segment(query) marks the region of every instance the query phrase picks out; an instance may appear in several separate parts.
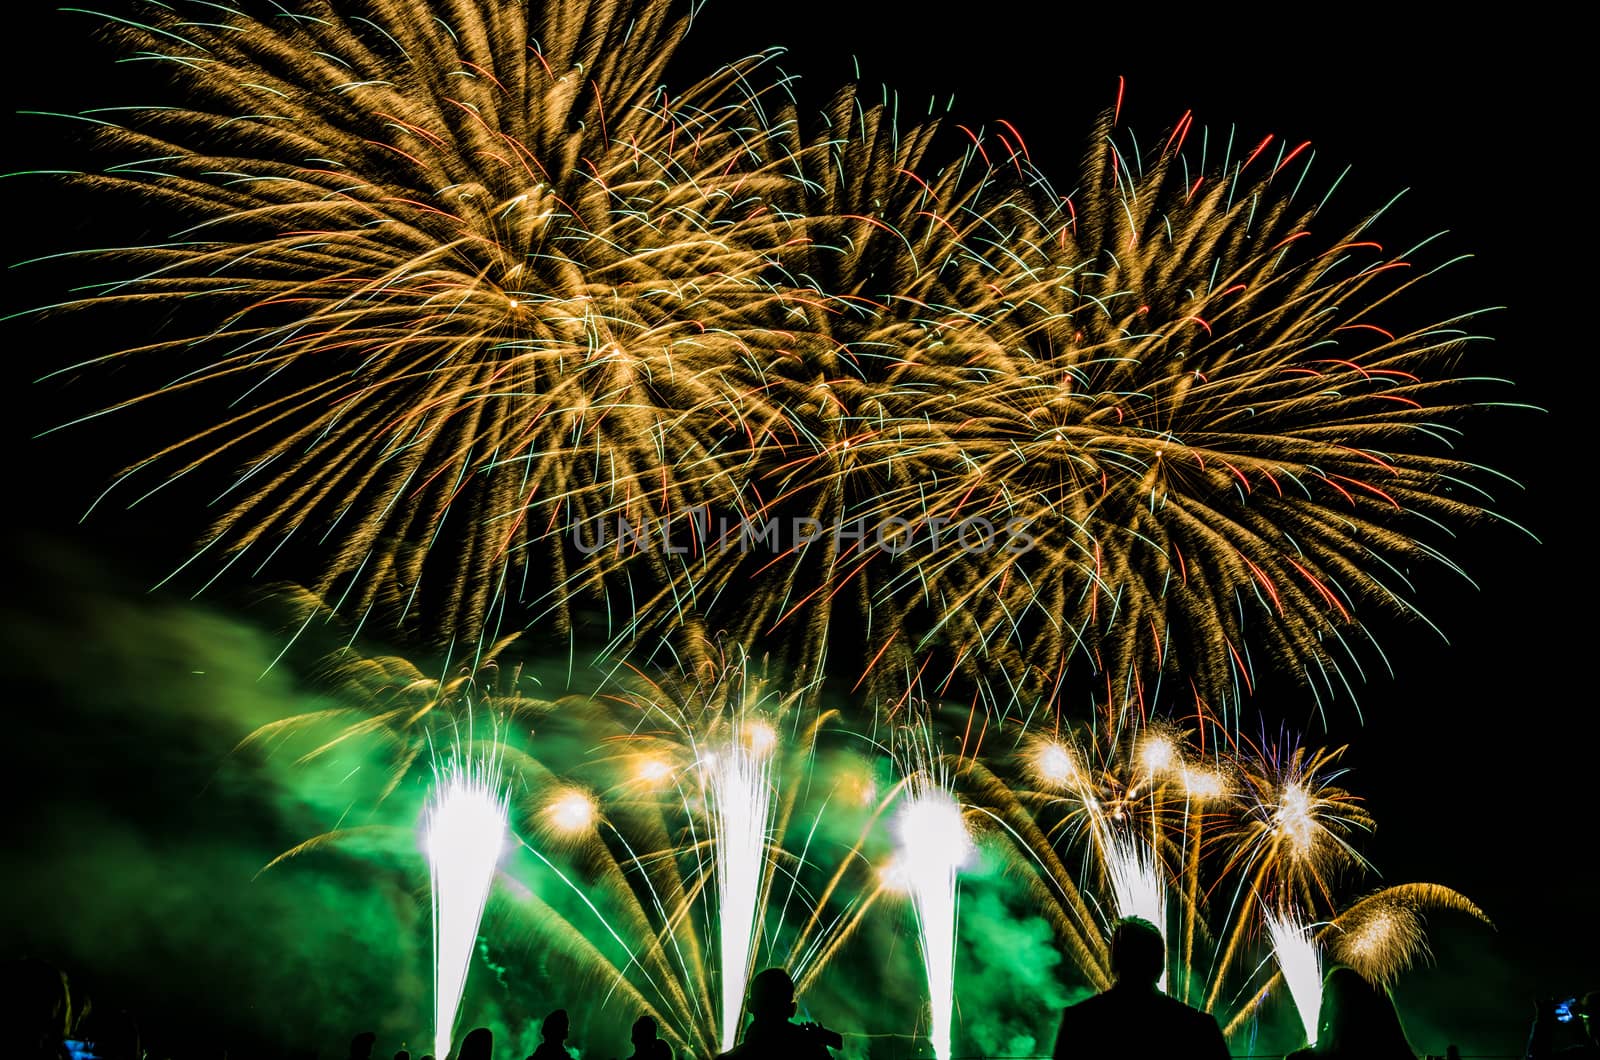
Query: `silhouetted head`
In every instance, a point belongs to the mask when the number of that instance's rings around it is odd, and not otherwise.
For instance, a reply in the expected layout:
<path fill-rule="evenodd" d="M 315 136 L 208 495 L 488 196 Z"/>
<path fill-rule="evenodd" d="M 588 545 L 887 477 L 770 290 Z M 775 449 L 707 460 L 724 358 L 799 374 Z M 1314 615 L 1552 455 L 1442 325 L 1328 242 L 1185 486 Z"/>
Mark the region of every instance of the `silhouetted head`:
<path fill-rule="evenodd" d="M 1119 983 L 1154 987 L 1165 970 L 1165 944 L 1159 930 L 1147 920 L 1130 916 L 1118 921 L 1113 930 L 1110 946 L 1110 961 L 1113 974 Z"/>
<path fill-rule="evenodd" d="M 794 982 L 784 969 L 775 967 L 766 969 L 756 974 L 750 982 L 748 998 L 748 1010 L 755 1019 L 763 1021 L 787 1021 L 796 1011 Z"/>
<path fill-rule="evenodd" d="M 493 1044 L 493 1033 L 488 1027 L 478 1027 L 469 1032 L 463 1040 L 458 1055 L 458 1060 L 492 1060 Z"/>
<path fill-rule="evenodd" d="M 657 1023 L 653 1016 L 647 1015 L 641 1015 L 634 1023 L 631 1030 L 631 1041 L 636 1047 L 641 1048 L 657 1039 Z"/>
<path fill-rule="evenodd" d="M 541 1029 L 541 1036 L 543 1040 L 557 1044 L 564 1042 L 569 1035 L 569 1021 L 567 1012 L 563 1009 L 557 1009 L 544 1018 Z"/>
<path fill-rule="evenodd" d="M 1316 1051 L 1381 1060 L 1414 1060 L 1415 1055 L 1406 1037 L 1396 1008 L 1387 990 L 1370 982 L 1351 968 L 1337 965 L 1325 975 L 1318 1025 L 1319 1030 Z"/>
<path fill-rule="evenodd" d="M 411 1060 L 409 1050 L 401 1049 L 394 1054 L 393 1060 Z"/>
<path fill-rule="evenodd" d="M 370 1060 L 376 1040 L 376 1032 L 367 1031 L 355 1035 L 351 1040 L 349 1048 L 349 1060 Z"/>

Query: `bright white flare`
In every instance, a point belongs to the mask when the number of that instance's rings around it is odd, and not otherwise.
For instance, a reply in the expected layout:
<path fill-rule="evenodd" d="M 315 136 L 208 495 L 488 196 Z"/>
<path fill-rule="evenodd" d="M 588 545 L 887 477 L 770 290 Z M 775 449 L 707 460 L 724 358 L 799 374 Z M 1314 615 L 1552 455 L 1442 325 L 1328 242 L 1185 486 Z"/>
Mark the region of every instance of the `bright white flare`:
<path fill-rule="evenodd" d="M 639 781 L 650 786 L 657 786 L 663 784 L 672 777 L 672 767 L 668 762 L 655 758 L 647 758 L 638 763 L 636 767 L 636 775 Z"/>
<path fill-rule="evenodd" d="M 1106 865 L 1119 916 L 1143 918 L 1160 930 L 1163 941 L 1167 939 L 1166 892 L 1162 873 L 1150 847 L 1136 838 L 1116 832 L 1109 832 L 1105 838 Z M 1164 991 L 1167 977 L 1164 969 L 1159 984 Z"/>
<path fill-rule="evenodd" d="M 1213 770 L 1185 768 L 1182 775 L 1186 793 L 1193 800 L 1202 801 L 1220 797 L 1227 789 L 1227 784 L 1222 774 Z"/>
<path fill-rule="evenodd" d="M 560 793 L 550 804 L 547 810 L 552 824 L 563 833 L 571 834 L 585 831 L 593 825 L 598 813 L 594 800 L 587 792 L 573 788 Z"/>
<path fill-rule="evenodd" d="M 1040 745 L 1035 756 L 1035 766 L 1040 777 L 1051 784 L 1064 785 L 1076 780 L 1077 772 L 1076 766 L 1070 751 L 1063 745 L 1054 741 Z"/>
<path fill-rule="evenodd" d="M 447 762 L 437 774 L 435 790 L 425 812 L 425 847 L 430 867 L 434 929 L 435 1057 L 449 1057 L 453 1027 L 477 940 L 479 925 L 507 833 L 507 795 L 501 782 L 498 760 L 466 761 L 457 758 Z"/>
<path fill-rule="evenodd" d="M 1279 835 L 1289 840 L 1294 854 L 1302 857 L 1309 855 L 1315 844 L 1318 828 L 1316 816 L 1310 795 L 1300 783 L 1292 781 L 1285 785 L 1279 794 L 1278 805 L 1273 816 L 1273 822 Z"/>
<path fill-rule="evenodd" d="M 948 1060 L 951 1053 L 951 1031 L 957 915 L 958 871 L 971 854 L 971 841 L 958 803 L 950 792 L 931 783 L 913 783 L 909 800 L 897 819 L 898 848 L 894 864 L 897 881 L 903 881 L 912 898 L 929 990 L 931 1044 L 937 1060 Z"/>
<path fill-rule="evenodd" d="M 752 752 L 761 755 L 770 754 L 777 742 L 777 735 L 775 729 L 769 724 L 763 721 L 753 721 L 747 723 L 744 728 L 745 735 Z"/>
<path fill-rule="evenodd" d="M 705 756 L 700 765 L 707 796 L 719 904 L 722 1008 L 721 1035 L 723 1051 L 734 1047 L 757 930 L 757 912 L 763 887 L 769 838 L 772 791 L 770 773 L 771 752 L 777 738 L 770 725 L 753 721 L 716 754 Z"/>
<path fill-rule="evenodd" d="M 1155 733 L 1145 736 L 1139 753 L 1141 762 L 1148 774 L 1154 775 L 1162 773 L 1172 768 L 1178 758 L 1178 752 L 1172 739 L 1164 734 Z"/>
<path fill-rule="evenodd" d="M 877 874 L 879 886 L 886 891 L 902 895 L 907 895 L 911 892 L 910 882 L 900 858 L 897 854 L 879 866 Z"/>
<path fill-rule="evenodd" d="M 1273 952 L 1303 1024 L 1308 1045 L 1316 1045 L 1322 990 L 1321 956 L 1310 928 L 1289 914 L 1269 913 L 1264 915 L 1264 923 L 1273 947 Z"/>

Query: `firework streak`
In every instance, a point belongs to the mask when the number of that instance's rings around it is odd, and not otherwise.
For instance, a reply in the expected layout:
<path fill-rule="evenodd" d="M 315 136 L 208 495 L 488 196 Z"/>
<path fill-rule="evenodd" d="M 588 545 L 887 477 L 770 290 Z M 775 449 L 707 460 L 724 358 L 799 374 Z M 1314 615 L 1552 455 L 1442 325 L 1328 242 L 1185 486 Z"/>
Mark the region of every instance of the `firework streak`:
<path fill-rule="evenodd" d="M 507 835 L 507 801 L 496 760 L 466 761 L 458 754 L 441 767 L 425 820 L 425 843 L 432 884 L 435 970 L 435 1057 L 449 1057 L 455 1018 L 477 943 L 479 925 Z"/>

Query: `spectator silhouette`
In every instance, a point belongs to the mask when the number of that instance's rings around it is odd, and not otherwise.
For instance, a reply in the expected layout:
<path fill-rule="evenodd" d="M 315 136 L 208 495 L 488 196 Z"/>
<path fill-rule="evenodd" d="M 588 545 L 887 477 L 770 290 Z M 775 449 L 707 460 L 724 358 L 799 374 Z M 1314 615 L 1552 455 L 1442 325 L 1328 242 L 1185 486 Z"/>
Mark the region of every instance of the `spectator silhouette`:
<path fill-rule="evenodd" d="M 400 1049 L 394 1055 L 393 1060 L 411 1060 L 409 1051 L 405 1049 Z"/>
<path fill-rule="evenodd" d="M 493 1033 L 488 1027 L 477 1027 L 470 1031 L 463 1040 L 457 1055 L 457 1060 L 492 1060 L 493 1048 Z"/>
<path fill-rule="evenodd" d="M 628 1060 L 673 1060 L 673 1052 L 669 1044 L 658 1037 L 658 1024 L 654 1017 L 647 1014 L 639 1017 L 632 1026 L 630 1036 L 634 1048 Z"/>
<path fill-rule="evenodd" d="M 1110 956 L 1115 984 L 1107 991 L 1064 1009 L 1053 1053 L 1055 1060 L 1108 1060 L 1112 1058 L 1158 1060 L 1229 1060 L 1229 1050 L 1214 1018 L 1161 993 L 1156 986 L 1165 967 L 1165 944 L 1158 930 L 1146 920 L 1131 917 L 1117 922 L 1111 939 Z"/>
<path fill-rule="evenodd" d="M 572 1060 L 564 1045 L 569 1033 L 569 1019 L 565 1009 L 558 1009 L 548 1014 L 541 1026 L 541 1042 L 527 1060 Z"/>
<path fill-rule="evenodd" d="M 375 1032 L 366 1031 L 357 1034 L 350 1041 L 348 1053 L 348 1060 L 371 1060 L 377 1036 Z"/>
<path fill-rule="evenodd" d="M 1340 1060 L 1416 1060 L 1416 1055 L 1405 1035 L 1398 1012 L 1387 990 L 1370 982 L 1351 968 L 1336 965 L 1324 978 L 1316 1044 L 1290 1054 L 1288 1060 L 1314 1060 L 1318 1058 L 1336 1058 Z"/>
<path fill-rule="evenodd" d="M 1539 1002 L 1536 1007 L 1536 1014 L 1525 1052 L 1526 1060 L 1600 1060 L 1600 1028 L 1596 1024 L 1596 1007 L 1600 1005 L 1600 991 L 1591 991 L 1573 1008 L 1570 1021 L 1564 1023 L 1557 1018 L 1557 1002 L 1550 1000 Z"/>
<path fill-rule="evenodd" d="M 786 971 L 780 968 L 769 968 L 756 974 L 751 980 L 747 1000 L 747 1008 L 751 1018 L 740 1044 L 722 1056 L 723 1060 L 832 1060 L 828 1047 L 838 1048 L 843 1046 L 839 1036 L 813 1023 L 793 1023 L 790 1019 L 797 1010 L 794 983 Z"/>
<path fill-rule="evenodd" d="M 69 1006 L 66 978 L 59 970 L 40 960 L 30 958 L 10 961 L 3 970 L 4 980 L 10 984 L 0 995 L 0 1055 L 24 1057 L 28 1060 L 66 1060 L 68 1052 L 62 1043 L 65 1033 Z"/>

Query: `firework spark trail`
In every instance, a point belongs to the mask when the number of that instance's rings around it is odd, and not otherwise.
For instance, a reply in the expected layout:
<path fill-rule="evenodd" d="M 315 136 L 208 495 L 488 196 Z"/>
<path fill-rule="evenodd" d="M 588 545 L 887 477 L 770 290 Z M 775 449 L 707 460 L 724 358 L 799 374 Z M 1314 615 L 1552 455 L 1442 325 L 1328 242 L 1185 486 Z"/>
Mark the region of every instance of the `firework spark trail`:
<path fill-rule="evenodd" d="M 1178 152 L 1120 152 L 1104 126 L 1077 195 L 1062 197 L 964 244 L 992 267 L 1000 306 L 982 313 L 981 328 L 996 341 L 964 363 L 919 365 L 921 399 L 899 410 L 905 419 L 925 419 L 951 470 L 924 514 L 1028 520 L 1035 546 L 979 564 L 936 555 L 916 557 L 915 575 L 926 598 L 939 602 L 945 638 L 987 655 L 1015 653 L 1046 682 L 1079 655 L 1118 680 L 1141 680 L 1178 666 L 1218 705 L 1232 709 L 1248 694 L 1260 658 L 1293 674 L 1323 703 L 1348 690 L 1373 642 L 1364 618 L 1381 609 L 1418 615 L 1400 568 L 1414 561 L 1454 566 L 1421 537 L 1444 523 L 1486 518 L 1483 493 L 1455 487 L 1483 473 L 1441 447 L 1441 425 L 1470 405 L 1450 359 L 1473 340 L 1471 313 L 1406 332 L 1387 330 L 1395 300 L 1431 274 L 1384 252 L 1364 231 L 1327 231 L 1268 165 L 1194 169 Z M 893 439 L 854 459 L 905 466 Z"/>
<path fill-rule="evenodd" d="M 1118 914 L 1123 917 L 1136 917 L 1146 920 L 1159 930 L 1164 944 L 1167 938 L 1166 891 L 1159 865 L 1151 848 L 1136 838 L 1113 831 L 1104 836 L 1106 870 L 1110 881 Z M 1159 985 L 1165 989 L 1167 973 L 1164 965 Z"/>
<path fill-rule="evenodd" d="M 393 758 L 393 779 L 377 797 L 380 803 L 431 759 L 425 730 L 474 709 L 538 724 L 539 754 L 513 740 L 496 745 L 494 768 L 534 797 L 522 822 L 552 842 L 525 851 L 580 899 L 582 915 L 567 916 L 509 872 L 507 893 L 520 925 L 610 983 L 617 1001 L 655 1015 L 683 1055 L 712 1055 L 721 1049 L 724 959 L 735 991 L 751 966 L 750 924 L 758 922 L 769 963 L 790 969 L 805 994 L 891 891 L 913 897 L 937 1041 L 949 1044 L 957 872 L 968 841 L 961 813 L 992 819 L 1071 965 L 1098 989 L 1110 985 L 1105 934 L 1110 909 L 1145 916 L 1171 933 L 1169 980 L 1201 998 L 1232 1038 L 1267 1004 L 1293 1003 L 1262 918 L 1289 905 L 1321 926 L 1315 940 L 1322 953 L 1376 981 L 1389 982 L 1427 953 L 1423 915 L 1444 909 L 1483 919 L 1482 911 L 1454 891 L 1431 884 L 1401 884 L 1343 906 L 1329 889 L 1342 870 L 1366 868 L 1350 842 L 1372 824 L 1355 795 L 1336 786 L 1338 752 L 1290 744 L 1223 743 L 1209 752 L 1188 728 L 1154 719 L 1119 728 L 1124 712 L 1108 707 L 1094 731 L 1035 732 L 1019 744 L 1003 774 L 994 758 L 954 762 L 962 804 L 931 746 L 958 733 L 932 719 L 918 731 L 889 791 L 879 794 L 870 765 L 857 759 L 861 741 L 894 754 L 833 710 L 791 724 L 800 692 L 768 693 L 773 677 L 735 657 L 685 671 L 607 675 L 599 687 L 550 702 L 524 693 L 520 667 L 497 651 L 443 676 L 388 654 L 371 658 L 343 648 L 324 662 L 345 706 L 278 720 L 246 741 L 314 740 L 299 760 L 309 763 L 354 740 L 380 736 Z M 717 942 L 716 800 L 708 770 L 728 746 L 744 749 L 744 782 L 727 785 L 726 806 L 746 806 L 746 898 L 756 894 L 753 918 L 729 912 L 728 957 Z M 850 850 L 836 860 L 811 858 L 822 815 L 846 795 L 865 815 Z M 849 762 L 851 776 L 821 792 L 803 781 L 829 771 L 826 760 Z M 765 811 L 741 795 L 763 771 L 771 799 Z M 337 837 L 336 831 L 308 839 L 273 860 L 274 865 Z M 890 865 L 876 855 L 886 838 L 900 849 Z M 767 820 L 765 854 L 754 854 L 761 816 Z M 832 759 L 829 743 L 844 736 L 849 756 Z M 576 761 L 547 751 L 593 747 Z M 440 794 L 452 774 L 435 760 Z"/>
<path fill-rule="evenodd" d="M 1305 1030 L 1307 1044 L 1316 1045 L 1321 1001 L 1322 972 L 1320 952 L 1310 927 L 1291 913 L 1267 912 L 1264 916 L 1264 924 L 1276 961 L 1285 980 Z"/>
<path fill-rule="evenodd" d="M 930 1043 L 938 1060 L 948 1060 L 951 1054 L 951 1024 L 954 1000 L 953 986 L 958 898 L 958 870 L 966 860 L 972 844 L 957 800 L 946 788 L 925 776 L 913 779 L 908 800 L 898 818 L 897 873 L 911 895 L 928 986 L 930 1010 Z"/>
<path fill-rule="evenodd" d="M 202 220 L 175 243 L 97 251 L 145 270 L 74 305 L 176 300 L 205 308 L 189 333 L 120 351 L 175 365 L 170 384 L 117 405 L 195 388 L 232 403 L 214 421 L 180 428 L 172 445 L 135 463 L 121 478 L 152 476 L 152 492 L 206 463 L 240 467 L 207 539 L 234 560 L 316 536 L 317 590 L 342 595 L 352 610 L 411 620 L 441 641 L 476 639 L 536 571 L 541 597 L 520 600 L 563 625 L 572 596 L 619 581 L 619 566 L 662 573 L 659 555 L 574 544 L 579 525 L 592 541 L 609 519 L 652 528 L 700 505 L 737 506 L 740 425 L 755 398 L 720 381 L 745 300 L 770 297 L 752 277 L 761 255 L 725 234 L 761 190 L 760 174 L 726 172 L 751 133 L 743 128 L 756 56 L 669 97 L 658 80 L 687 23 L 652 0 L 494 5 L 458 0 L 427 11 L 384 1 L 360 17 L 320 4 L 317 17 L 256 18 L 222 4 L 148 5 L 145 22 L 113 20 L 122 47 L 166 68 L 186 95 L 175 107 L 122 108 L 125 124 L 97 123 L 106 156 L 144 159 L 80 178 L 88 187 Z"/>
<path fill-rule="evenodd" d="M 1412 883 L 1391 886 L 1364 898 L 1340 912 L 1325 928 L 1320 939 L 1336 962 L 1350 967 L 1373 983 L 1391 984 L 1399 973 L 1429 955 L 1424 924 L 1425 912 L 1441 910 L 1460 912 L 1486 923 L 1490 922 L 1482 910 L 1459 893 L 1436 884 Z"/>
<path fill-rule="evenodd" d="M 393 0 L 263 20 L 226 3 L 174 1 L 113 25 L 123 53 L 166 70 L 180 93 L 169 105 L 93 111 L 98 169 L 75 178 L 96 196 L 123 195 L 189 226 L 166 242 L 82 252 L 137 270 L 54 309 L 185 306 L 160 336 L 49 374 L 137 359 L 157 365 L 167 385 L 127 395 L 113 410 L 190 392 L 226 411 L 174 428 L 167 447 L 137 458 L 106 494 L 207 481 L 215 519 L 193 562 L 303 568 L 337 607 L 448 643 L 469 643 L 517 618 L 565 633 L 603 604 L 618 644 L 663 632 L 693 610 L 742 637 L 786 629 L 773 651 L 812 677 L 830 656 L 858 669 L 869 701 L 913 667 L 974 682 L 1000 712 L 1087 671 L 1131 684 L 1182 670 L 1219 710 L 1238 707 L 1262 662 L 1293 674 L 1323 703 L 1354 689 L 1376 611 L 1418 616 L 1407 569 L 1451 562 L 1427 539 L 1492 514 L 1478 468 L 1448 449 L 1481 380 L 1455 367 L 1475 336 L 1471 311 L 1414 328 L 1398 310 L 1432 275 L 1368 238 L 1374 220 L 1329 232 L 1318 201 L 1298 197 L 1313 155 L 1298 148 L 1192 160 L 1177 133 L 1156 152 L 1120 147 L 1108 119 L 1071 197 L 1003 136 L 1000 156 L 978 136 L 954 158 L 934 156 L 938 123 L 841 92 L 815 117 L 779 102 L 783 81 L 753 55 L 669 94 L 662 84 L 688 20 L 667 0 L 574 0 L 556 5 L 443 0 L 426 14 Z M 822 540 L 759 554 L 675 557 L 713 512 L 820 527 Z M 846 546 L 830 531 L 861 524 L 867 533 Z"/>
<path fill-rule="evenodd" d="M 907 411 L 927 386 L 944 379 L 927 375 L 922 363 L 955 361 L 988 341 L 975 324 L 991 296 L 985 275 L 965 266 L 962 238 L 982 229 L 985 185 L 963 166 L 946 166 L 929 158 L 938 120 L 902 115 L 893 104 L 871 105 L 847 87 L 827 104 L 822 122 L 786 106 L 772 116 L 769 135 L 751 144 L 766 166 L 786 178 L 772 196 L 767 233 L 753 219 L 740 226 L 738 235 L 769 247 L 770 271 L 783 277 L 773 297 L 751 311 L 771 332 L 733 365 L 763 402 L 759 448 L 763 511 L 791 512 L 824 528 L 814 544 L 749 564 L 725 563 L 696 574 L 703 593 L 759 568 L 763 591 L 739 594 L 735 627 L 764 633 L 779 627 L 790 633 L 776 649 L 802 670 L 818 665 L 826 653 L 835 614 L 853 608 L 893 612 L 892 545 L 875 537 L 884 526 L 921 527 L 928 491 L 938 491 L 949 453 L 935 450 L 942 433 Z M 872 659 L 860 676 L 871 694 L 883 694 L 911 658 L 908 638 L 895 636 L 891 619 L 870 625 L 866 638 L 849 622 L 851 661 Z M 859 524 L 866 533 L 843 538 L 834 531 Z M 901 587 L 921 596 L 914 577 Z"/>
<path fill-rule="evenodd" d="M 734 1047 L 757 931 L 757 915 L 763 893 L 772 806 L 771 760 L 776 734 L 766 723 L 752 721 L 736 727 L 730 743 L 703 759 L 702 772 L 709 802 L 711 839 L 714 846 L 721 956 L 721 1047 L 725 1051 Z"/>
<path fill-rule="evenodd" d="M 1243 785 L 1245 815 L 1231 838 L 1232 856 L 1257 867 L 1264 893 L 1280 885 L 1309 905 L 1313 893 L 1328 898 L 1332 871 L 1349 866 L 1366 867 L 1351 841 L 1356 833 L 1372 830 L 1373 820 L 1357 798 L 1335 783 L 1346 771 L 1338 765 L 1345 748 L 1313 748 L 1292 744 L 1265 747 L 1242 759 L 1238 775 Z"/>
<path fill-rule="evenodd" d="M 454 1023 L 476 944 L 480 922 L 507 834 L 507 798 L 496 757 L 465 761 L 459 752 L 439 770 L 434 794 L 425 813 L 425 844 L 430 867 L 434 930 L 435 1056 L 448 1057 Z"/>

